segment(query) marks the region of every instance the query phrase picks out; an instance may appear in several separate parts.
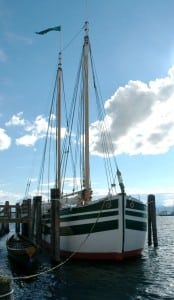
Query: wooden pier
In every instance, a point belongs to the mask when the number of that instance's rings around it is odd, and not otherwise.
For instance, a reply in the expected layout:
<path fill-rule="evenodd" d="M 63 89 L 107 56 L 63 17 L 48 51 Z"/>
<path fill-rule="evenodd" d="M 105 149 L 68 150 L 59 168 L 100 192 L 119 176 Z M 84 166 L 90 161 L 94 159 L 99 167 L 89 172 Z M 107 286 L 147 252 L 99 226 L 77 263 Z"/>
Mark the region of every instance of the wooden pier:
<path fill-rule="evenodd" d="M 16 233 L 20 233 L 31 240 L 32 240 L 42 247 L 42 225 L 49 219 L 51 226 L 51 244 L 53 260 L 56 261 L 60 261 L 60 247 L 59 242 L 60 244 L 59 217 L 59 194 L 57 189 L 51 189 L 51 202 L 47 203 L 42 203 L 42 196 L 36 196 L 31 199 L 22 200 L 24 201 L 20 204 L 19 203 L 11 205 L 7 200 L 4 205 L 0 205 L 0 225 L 5 224 L 14 223 L 16 227 L 15 229 Z"/>
<path fill-rule="evenodd" d="M 16 232 L 19 233 L 21 224 L 23 225 L 22 231 L 27 231 L 27 235 L 30 237 L 31 237 L 31 226 L 32 222 L 31 211 L 31 200 L 29 199 L 22 201 L 22 204 L 16 203 L 18 204 L 9 204 L 9 202 L 7 200 L 4 205 L 0 205 L 0 223 L 2 224 L 6 224 L 6 226 L 9 226 L 9 223 L 13 223 L 16 224 Z M 27 226 L 27 230 L 26 229 Z"/>
<path fill-rule="evenodd" d="M 6 203 L 4 205 L 0 205 L 0 223 L 6 222 L 11 223 L 26 223 L 31 221 L 31 201 L 30 199 L 28 200 L 24 200 L 24 201 L 21 205 L 18 203 L 15 205 L 11 205 L 7 200 Z"/>

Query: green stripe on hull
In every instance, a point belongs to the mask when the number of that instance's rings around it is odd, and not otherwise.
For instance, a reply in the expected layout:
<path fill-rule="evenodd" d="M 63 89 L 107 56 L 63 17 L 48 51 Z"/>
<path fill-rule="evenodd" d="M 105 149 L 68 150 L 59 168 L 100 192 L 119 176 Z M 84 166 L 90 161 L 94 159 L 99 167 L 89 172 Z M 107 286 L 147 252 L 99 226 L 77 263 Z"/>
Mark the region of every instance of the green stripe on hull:
<path fill-rule="evenodd" d="M 96 224 L 94 223 L 80 225 L 68 226 L 61 226 L 60 231 L 60 235 L 63 236 L 78 235 L 91 233 L 107 231 L 112 230 L 118 229 L 118 220 L 116 220 L 112 221 L 98 222 Z"/>
<path fill-rule="evenodd" d="M 126 206 L 126 208 L 138 210 L 142 211 L 146 211 L 146 205 L 142 203 L 134 201 L 133 199 L 127 199 Z"/>
<path fill-rule="evenodd" d="M 147 230 L 147 226 L 146 222 L 142 222 L 133 220 L 126 220 L 126 229 L 129 229 L 141 231 L 145 231 Z"/>
<path fill-rule="evenodd" d="M 147 216 L 147 214 L 146 213 L 133 211 L 134 210 L 130 211 L 126 210 L 126 215 L 129 215 L 139 217 L 146 218 Z"/>
<path fill-rule="evenodd" d="M 107 210 L 114 209 L 118 208 L 118 199 L 107 200 L 106 198 L 106 200 L 102 200 L 96 203 L 94 202 L 93 204 L 92 202 L 88 205 L 80 207 L 72 207 L 66 208 L 61 210 L 61 216 L 63 216 L 71 214 L 92 212 L 102 210 Z"/>
<path fill-rule="evenodd" d="M 100 213 L 100 211 L 96 213 L 91 213 L 87 215 L 87 214 L 80 215 L 76 214 L 77 215 L 73 216 L 60 217 L 61 222 L 76 221 L 82 220 L 95 218 L 96 220 L 98 217 L 100 221 L 100 218 L 114 216 L 118 215 L 118 211 L 114 210 L 114 211 L 107 212 L 103 212 L 101 211 Z"/>

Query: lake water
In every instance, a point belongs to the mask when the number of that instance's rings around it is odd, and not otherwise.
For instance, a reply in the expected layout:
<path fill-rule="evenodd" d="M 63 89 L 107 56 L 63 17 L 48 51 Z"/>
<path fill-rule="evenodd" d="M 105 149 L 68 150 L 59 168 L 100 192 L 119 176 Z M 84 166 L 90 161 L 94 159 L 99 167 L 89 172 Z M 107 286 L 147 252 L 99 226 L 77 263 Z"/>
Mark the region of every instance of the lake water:
<path fill-rule="evenodd" d="M 13 280 L 14 296 L 14 300 L 38 300 L 36 299 L 44 300 L 48 299 L 61 300 L 119 300 L 144 300 L 169 299 L 174 300 L 174 216 L 167 217 L 162 216 L 157 218 L 158 240 L 159 246 L 155 249 L 146 245 L 143 255 L 141 257 L 123 262 L 74 262 L 70 261 L 57 270 L 39 276 L 32 279 L 24 280 Z M 7 235 L 0 239 L 0 275 L 13 276 L 24 275 L 21 273 L 17 272 L 13 265 L 8 261 L 5 245 Z M 46 255 L 42 257 L 42 263 L 38 266 L 37 273 L 51 267 L 50 259 Z"/>

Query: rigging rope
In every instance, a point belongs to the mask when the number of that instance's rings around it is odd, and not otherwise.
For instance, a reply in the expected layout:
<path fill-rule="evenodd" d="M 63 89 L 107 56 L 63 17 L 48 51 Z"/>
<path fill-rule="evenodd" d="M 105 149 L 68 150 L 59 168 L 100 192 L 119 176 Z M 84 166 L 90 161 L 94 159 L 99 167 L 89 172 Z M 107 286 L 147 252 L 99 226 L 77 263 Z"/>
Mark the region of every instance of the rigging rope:
<path fill-rule="evenodd" d="M 52 120 L 53 104 L 54 106 L 55 96 L 56 85 L 57 79 L 57 75 L 56 78 L 54 86 L 53 94 L 51 104 L 49 116 L 48 123 L 47 131 L 46 136 L 44 148 L 42 159 L 41 165 L 39 178 L 38 183 L 37 191 L 39 194 L 40 189 L 42 189 L 43 178 L 44 172 L 45 162 L 46 154 L 47 144 L 49 133 L 51 127 L 50 125 Z"/>
<path fill-rule="evenodd" d="M 114 154 L 114 150 L 113 143 L 111 137 L 111 135 L 108 129 L 109 127 L 107 123 L 107 121 L 103 104 L 101 95 L 99 97 L 97 86 L 100 85 L 96 83 L 97 74 L 96 71 L 91 49 L 91 44 L 90 46 L 90 53 L 91 65 L 93 81 L 96 98 L 96 104 L 98 108 L 98 120 L 99 118 L 98 124 L 99 124 L 98 128 L 100 132 L 101 136 L 102 143 L 101 143 L 103 150 L 104 156 L 105 168 L 107 176 L 108 187 L 110 190 L 110 186 L 114 183 L 115 179 L 115 173 L 112 168 L 110 159 L 111 155 L 113 160 L 115 164 L 116 170 L 117 168 L 117 163 L 116 158 Z"/>
<path fill-rule="evenodd" d="M 64 48 L 63 46 L 62 52 L 63 52 L 71 45 L 73 41 L 77 38 L 84 28 L 84 24 L 83 27 L 79 30 L 80 31 L 76 33 L 73 37 L 67 44 L 67 46 L 66 44 Z"/>

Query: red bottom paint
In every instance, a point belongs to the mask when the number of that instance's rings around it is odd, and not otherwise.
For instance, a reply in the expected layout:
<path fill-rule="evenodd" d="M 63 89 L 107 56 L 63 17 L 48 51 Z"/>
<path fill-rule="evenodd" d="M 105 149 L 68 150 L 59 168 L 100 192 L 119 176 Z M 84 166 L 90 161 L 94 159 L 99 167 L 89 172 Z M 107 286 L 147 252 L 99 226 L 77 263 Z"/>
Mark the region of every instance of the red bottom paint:
<path fill-rule="evenodd" d="M 129 258 L 139 256 L 143 251 L 143 249 L 135 249 L 137 250 L 128 251 L 120 253 L 89 253 L 81 252 L 75 253 L 73 256 L 73 252 L 65 251 L 60 251 L 60 256 L 64 258 L 67 258 L 71 256 L 71 259 L 92 260 L 107 260 L 118 261 L 122 261 Z M 51 247 L 51 245 L 47 243 L 44 242 L 43 245 L 44 248 L 50 249 Z"/>
<path fill-rule="evenodd" d="M 72 255 L 74 253 L 65 251 L 60 251 L 61 258 L 62 257 L 68 258 L 71 254 L 73 259 L 77 259 L 94 260 L 104 260 L 121 261 L 125 259 L 138 256 L 142 253 L 143 249 L 136 249 L 138 250 L 129 251 L 121 253 L 85 253 L 79 252 Z"/>

